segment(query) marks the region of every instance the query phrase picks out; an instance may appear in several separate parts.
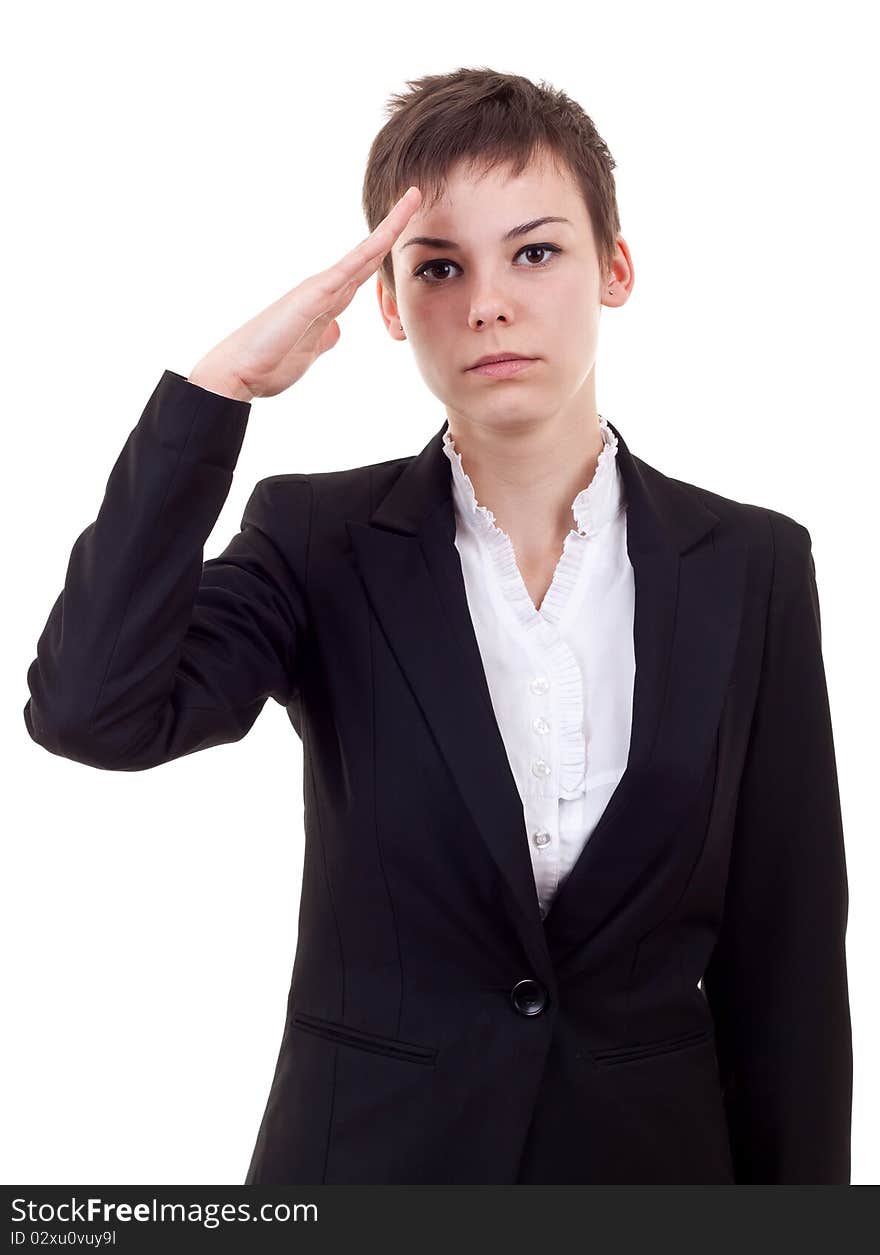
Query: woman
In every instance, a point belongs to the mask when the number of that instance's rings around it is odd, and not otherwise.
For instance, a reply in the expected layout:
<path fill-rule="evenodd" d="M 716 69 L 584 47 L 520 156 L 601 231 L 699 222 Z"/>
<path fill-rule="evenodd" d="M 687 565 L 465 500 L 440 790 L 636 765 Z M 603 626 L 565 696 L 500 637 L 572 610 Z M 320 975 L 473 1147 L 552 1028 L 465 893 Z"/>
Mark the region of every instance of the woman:
<path fill-rule="evenodd" d="M 619 430 L 596 412 L 594 369 L 601 307 L 623 305 L 633 287 L 632 257 L 619 229 L 611 156 L 588 117 L 569 98 L 519 77 L 466 69 L 412 83 L 372 145 L 363 193 L 371 235 L 327 270 L 306 280 L 204 355 L 187 378 L 166 370 L 114 466 L 97 520 L 79 538 L 28 675 L 27 731 L 47 750 L 98 768 L 135 772 L 246 735 L 269 696 L 285 706 L 304 747 L 305 857 L 297 949 L 279 1057 L 246 1183 L 847 1183 L 853 1062 L 845 955 L 847 880 L 810 532 L 790 517 L 669 478 L 631 453 Z M 332 473 L 274 475 L 256 484 L 238 533 L 220 556 L 203 563 L 203 546 L 226 499 L 254 400 L 280 395 L 339 340 L 338 316 L 377 269 L 377 302 L 390 335 L 408 343 L 447 420 L 418 455 Z"/>

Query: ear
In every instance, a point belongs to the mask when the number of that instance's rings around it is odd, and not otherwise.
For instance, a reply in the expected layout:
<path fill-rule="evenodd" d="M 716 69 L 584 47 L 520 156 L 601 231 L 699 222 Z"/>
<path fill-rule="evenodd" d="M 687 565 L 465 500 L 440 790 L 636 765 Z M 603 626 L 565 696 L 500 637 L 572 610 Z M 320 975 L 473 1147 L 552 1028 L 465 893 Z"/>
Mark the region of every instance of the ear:
<path fill-rule="evenodd" d="M 610 272 L 600 295 L 600 303 L 612 307 L 620 307 L 628 300 L 634 284 L 634 268 L 628 244 L 622 235 L 617 235 L 616 249 Z"/>
<path fill-rule="evenodd" d="M 398 308 L 395 296 L 382 280 L 381 276 L 377 274 L 377 281 L 376 291 L 381 313 L 389 334 L 396 340 L 402 340 L 406 338 L 400 320 Z"/>

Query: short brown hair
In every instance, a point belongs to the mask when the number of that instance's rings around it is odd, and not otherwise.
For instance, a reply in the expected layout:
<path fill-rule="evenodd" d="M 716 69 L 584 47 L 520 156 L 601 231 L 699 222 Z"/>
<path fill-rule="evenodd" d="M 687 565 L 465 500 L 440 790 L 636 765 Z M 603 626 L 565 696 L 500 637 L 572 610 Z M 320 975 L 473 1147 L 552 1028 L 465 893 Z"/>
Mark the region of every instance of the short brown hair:
<path fill-rule="evenodd" d="M 361 199 L 369 230 L 373 231 L 410 185 L 420 187 L 423 208 L 441 198 L 450 169 L 463 158 L 476 171 L 510 164 L 513 176 L 520 175 L 534 157 L 546 155 L 560 168 L 567 168 L 581 189 L 591 222 L 598 256 L 604 275 L 610 268 L 620 227 L 611 153 L 584 110 L 564 93 L 541 80 L 537 85 L 527 78 L 490 69 L 461 67 L 450 72 L 406 81 L 410 92 L 391 95 L 385 108 L 389 118 L 370 146 Z M 380 274 L 387 288 L 395 292 L 390 250 L 381 261 Z"/>

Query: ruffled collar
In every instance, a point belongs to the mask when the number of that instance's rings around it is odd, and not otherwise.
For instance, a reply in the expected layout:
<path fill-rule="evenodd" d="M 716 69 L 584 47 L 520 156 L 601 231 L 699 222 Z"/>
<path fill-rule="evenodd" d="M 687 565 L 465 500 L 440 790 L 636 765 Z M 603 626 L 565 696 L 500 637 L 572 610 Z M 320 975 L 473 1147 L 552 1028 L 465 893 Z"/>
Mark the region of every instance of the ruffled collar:
<path fill-rule="evenodd" d="M 595 472 L 589 484 L 578 492 L 570 506 L 578 535 L 595 536 L 603 526 L 617 515 L 624 505 L 622 482 L 616 460 L 618 441 L 603 415 L 597 415 L 604 446 L 598 458 Z M 453 496 L 458 516 L 479 530 L 499 532 L 493 511 L 477 502 L 472 482 L 464 469 L 461 456 L 447 427 L 443 435 L 443 450 L 451 463 L 453 480 Z"/>

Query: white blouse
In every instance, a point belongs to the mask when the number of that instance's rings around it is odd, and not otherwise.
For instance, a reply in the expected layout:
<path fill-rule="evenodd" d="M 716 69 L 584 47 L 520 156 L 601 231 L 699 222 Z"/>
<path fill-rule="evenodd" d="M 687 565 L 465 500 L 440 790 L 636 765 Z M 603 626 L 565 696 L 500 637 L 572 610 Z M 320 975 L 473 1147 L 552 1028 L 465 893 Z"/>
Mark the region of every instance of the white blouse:
<path fill-rule="evenodd" d="M 448 428 L 442 446 L 451 464 L 456 536 L 468 603 L 496 717 L 522 803 L 540 910 L 542 918 L 597 824 L 625 768 L 630 742 L 635 661 L 633 647 L 634 577 L 626 546 L 626 505 L 622 479 L 616 458 L 618 440 L 601 414 L 598 420 L 605 444 L 590 484 L 577 493 L 571 508 L 576 527 L 568 532 L 550 586 L 537 610 L 521 576 L 510 537 L 495 524 L 493 512 L 479 503 Z"/>

